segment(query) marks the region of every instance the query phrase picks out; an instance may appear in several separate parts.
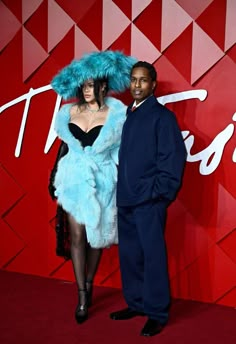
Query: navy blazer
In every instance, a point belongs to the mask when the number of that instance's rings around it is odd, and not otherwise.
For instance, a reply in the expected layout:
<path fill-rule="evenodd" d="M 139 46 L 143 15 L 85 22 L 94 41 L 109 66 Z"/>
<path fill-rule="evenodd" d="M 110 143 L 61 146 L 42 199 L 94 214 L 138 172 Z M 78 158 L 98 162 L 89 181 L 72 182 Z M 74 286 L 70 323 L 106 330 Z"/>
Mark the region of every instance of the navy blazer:
<path fill-rule="evenodd" d="M 117 195 L 117 206 L 133 206 L 153 199 L 171 201 L 175 199 L 178 190 L 180 186 L 184 167 L 186 159 L 186 151 L 182 135 L 177 123 L 174 113 L 159 103 L 156 98 L 152 95 L 142 104 L 135 110 L 131 112 L 131 104 L 127 110 L 127 117 L 123 127 L 119 157 Z"/>

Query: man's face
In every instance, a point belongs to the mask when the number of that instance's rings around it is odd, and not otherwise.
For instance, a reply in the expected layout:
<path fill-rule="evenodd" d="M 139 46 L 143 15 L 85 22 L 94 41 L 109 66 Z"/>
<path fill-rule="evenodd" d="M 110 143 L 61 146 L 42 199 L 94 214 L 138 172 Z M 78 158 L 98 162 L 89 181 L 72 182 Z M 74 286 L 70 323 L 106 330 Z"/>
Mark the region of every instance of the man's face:
<path fill-rule="evenodd" d="M 156 81 L 152 81 L 150 76 L 149 73 L 148 69 L 147 69 L 143 67 L 136 67 L 132 72 L 131 76 L 130 87 L 130 92 L 137 104 L 141 102 L 152 94 L 154 89 L 156 85 Z"/>

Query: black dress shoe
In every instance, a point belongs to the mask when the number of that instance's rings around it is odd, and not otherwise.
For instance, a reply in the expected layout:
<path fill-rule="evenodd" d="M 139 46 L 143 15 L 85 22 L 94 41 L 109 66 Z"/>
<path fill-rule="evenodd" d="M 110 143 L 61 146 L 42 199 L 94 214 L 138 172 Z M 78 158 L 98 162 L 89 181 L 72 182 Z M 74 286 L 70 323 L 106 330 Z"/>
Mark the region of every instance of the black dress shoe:
<path fill-rule="evenodd" d="M 158 320 L 152 319 L 149 318 L 145 324 L 141 332 L 141 335 L 144 336 L 153 336 L 159 333 L 163 330 L 164 326 L 165 325 L 160 324 L 160 322 Z"/>
<path fill-rule="evenodd" d="M 143 316 L 144 314 L 144 313 L 133 310 L 129 308 L 126 308 L 119 311 L 115 312 L 114 312 L 110 314 L 110 318 L 114 320 L 127 320 L 137 316 Z"/>

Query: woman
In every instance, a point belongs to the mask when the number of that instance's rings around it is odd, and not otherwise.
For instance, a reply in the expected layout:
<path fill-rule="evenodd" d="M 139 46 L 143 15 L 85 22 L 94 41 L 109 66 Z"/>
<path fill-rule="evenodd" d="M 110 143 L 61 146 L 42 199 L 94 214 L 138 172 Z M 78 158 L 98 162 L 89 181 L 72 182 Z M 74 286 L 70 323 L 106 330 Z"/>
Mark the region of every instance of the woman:
<path fill-rule="evenodd" d="M 53 79 L 52 86 L 57 93 L 66 99 L 77 95 L 78 102 L 64 105 L 57 114 L 55 125 L 55 129 L 58 135 L 68 148 L 64 150 L 63 156 L 58 161 L 54 180 L 55 194 L 58 203 L 66 213 L 70 232 L 71 241 L 70 250 L 76 281 L 78 286 L 79 302 L 76 308 L 75 316 L 78 323 L 84 322 L 88 317 L 88 307 L 91 303 L 93 281 L 101 256 L 102 248 L 107 247 L 117 242 L 115 194 L 117 175 L 118 152 L 122 127 L 125 119 L 126 107 L 121 101 L 111 97 L 106 97 L 108 90 L 122 91 L 129 85 L 129 73 L 135 60 L 118 52 L 108 51 L 84 55 L 79 61 L 74 61 Z"/>

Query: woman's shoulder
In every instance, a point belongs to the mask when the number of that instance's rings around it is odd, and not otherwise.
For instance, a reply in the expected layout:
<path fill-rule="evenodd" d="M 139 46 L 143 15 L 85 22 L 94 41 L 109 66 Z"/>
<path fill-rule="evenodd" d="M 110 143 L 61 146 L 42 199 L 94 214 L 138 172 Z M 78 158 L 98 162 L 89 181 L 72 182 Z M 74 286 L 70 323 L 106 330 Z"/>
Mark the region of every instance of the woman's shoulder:
<path fill-rule="evenodd" d="M 70 120 L 70 110 L 74 103 L 66 103 L 68 104 L 63 104 L 57 113 L 55 121 L 55 126 L 56 130 L 63 124 L 68 123 Z"/>
<path fill-rule="evenodd" d="M 67 104 L 63 104 L 60 108 L 57 114 L 57 118 L 66 117 L 66 118 L 70 118 L 72 114 L 76 112 L 76 108 L 78 108 L 78 105 L 75 103 L 65 103 Z"/>

